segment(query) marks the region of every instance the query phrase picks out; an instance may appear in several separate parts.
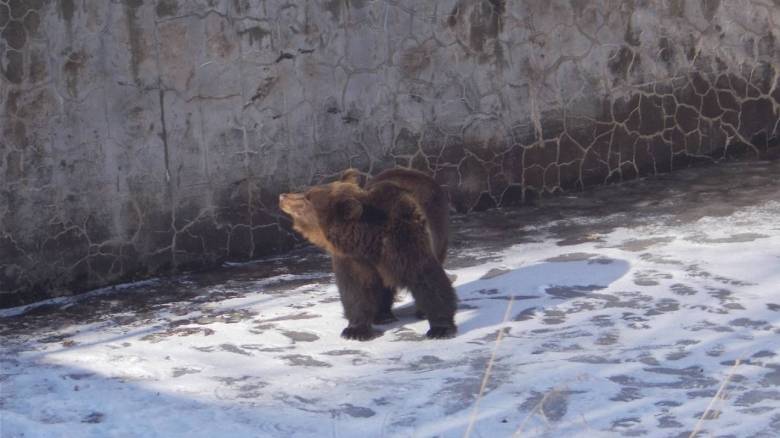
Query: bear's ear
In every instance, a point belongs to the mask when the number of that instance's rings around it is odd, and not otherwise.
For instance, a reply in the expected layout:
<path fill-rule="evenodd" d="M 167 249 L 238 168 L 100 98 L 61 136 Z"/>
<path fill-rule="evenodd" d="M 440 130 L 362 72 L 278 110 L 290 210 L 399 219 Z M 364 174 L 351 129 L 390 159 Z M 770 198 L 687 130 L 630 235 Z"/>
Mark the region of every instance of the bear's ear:
<path fill-rule="evenodd" d="M 354 184 L 362 188 L 364 181 L 363 175 L 355 168 L 350 168 L 343 171 L 340 177 L 340 182 L 349 183 Z"/>
<path fill-rule="evenodd" d="M 343 220 L 348 221 L 354 221 L 358 220 L 361 216 L 363 212 L 363 207 L 361 203 L 356 199 L 352 197 L 348 197 L 339 201 L 336 205 L 338 213 Z"/>

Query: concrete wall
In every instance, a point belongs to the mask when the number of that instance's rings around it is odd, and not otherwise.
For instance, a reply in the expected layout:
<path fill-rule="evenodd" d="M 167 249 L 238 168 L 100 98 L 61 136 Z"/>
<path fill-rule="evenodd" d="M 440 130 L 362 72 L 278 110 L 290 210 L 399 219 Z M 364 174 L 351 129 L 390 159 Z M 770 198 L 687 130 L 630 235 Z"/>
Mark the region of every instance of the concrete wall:
<path fill-rule="evenodd" d="M 771 154 L 780 140 L 780 0 L 561 1 L 449 0 L 197 1 L 0 0 L 0 129 L 0 305 L 12 305 L 166 271 L 209 266 L 226 259 L 247 259 L 285 250 L 294 241 L 275 207 L 277 193 L 320 181 L 350 165 L 373 173 L 398 165 L 428 170 L 449 187 L 454 207 L 462 211 L 522 203 L 541 195 L 668 171 L 698 161 L 716 161 L 729 156 Z"/>

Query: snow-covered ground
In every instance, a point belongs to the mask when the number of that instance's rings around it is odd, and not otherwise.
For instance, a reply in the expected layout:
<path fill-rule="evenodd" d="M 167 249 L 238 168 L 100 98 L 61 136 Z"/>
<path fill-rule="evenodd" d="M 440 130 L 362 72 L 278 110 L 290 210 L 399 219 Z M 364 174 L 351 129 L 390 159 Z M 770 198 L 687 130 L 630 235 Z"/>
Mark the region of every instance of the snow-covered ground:
<path fill-rule="evenodd" d="M 459 335 L 451 340 L 426 341 L 427 322 L 415 320 L 408 296 L 395 307 L 401 321 L 381 327 L 384 335 L 367 343 L 343 340 L 338 335 L 345 324 L 326 256 L 307 248 L 287 257 L 224 268 L 216 272 L 155 280 L 0 312 L 0 436 L 5 437 L 177 436 L 290 437 L 476 436 L 690 436 L 778 436 L 780 432 L 780 268 L 780 163 L 739 163 L 681 172 L 667 177 L 597 189 L 575 197 L 558 197 L 533 208 L 494 211 L 453 218 L 453 243 L 447 265 L 460 297 Z"/>

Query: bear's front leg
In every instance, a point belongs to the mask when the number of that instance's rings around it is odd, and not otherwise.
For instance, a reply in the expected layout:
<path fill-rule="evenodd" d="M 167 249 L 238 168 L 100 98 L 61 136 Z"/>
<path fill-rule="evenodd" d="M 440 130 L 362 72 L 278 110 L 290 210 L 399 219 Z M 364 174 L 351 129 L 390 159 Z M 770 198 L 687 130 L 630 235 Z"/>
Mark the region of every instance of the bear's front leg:
<path fill-rule="evenodd" d="M 377 337 L 380 333 L 374 330 L 372 325 L 377 315 L 382 292 L 384 288 L 380 277 L 372 265 L 350 257 L 333 256 L 333 267 L 339 292 L 348 326 L 342 331 L 341 336 L 347 339 L 365 341 Z"/>

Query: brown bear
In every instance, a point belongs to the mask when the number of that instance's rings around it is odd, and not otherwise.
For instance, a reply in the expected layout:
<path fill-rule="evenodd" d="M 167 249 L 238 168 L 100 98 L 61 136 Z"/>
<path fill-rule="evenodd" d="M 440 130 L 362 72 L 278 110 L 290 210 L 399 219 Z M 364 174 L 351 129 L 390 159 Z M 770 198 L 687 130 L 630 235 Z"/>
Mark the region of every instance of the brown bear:
<path fill-rule="evenodd" d="M 454 320 L 457 302 L 456 294 L 442 266 L 447 251 L 449 206 L 446 193 L 433 179 L 421 172 L 405 169 L 385 170 L 361 187 L 359 171 L 349 169 L 344 171 L 339 181 L 313 187 L 303 193 L 280 194 L 279 207 L 293 218 L 293 228 L 314 244 L 330 253 L 337 284 L 348 325 L 340 334 L 347 339 L 367 340 L 377 336 L 371 324 L 395 321 L 391 306 L 398 288 L 406 288 L 411 291 L 419 312 L 427 317 L 430 327 L 426 335 L 430 338 L 453 337 L 457 331 Z"/>

